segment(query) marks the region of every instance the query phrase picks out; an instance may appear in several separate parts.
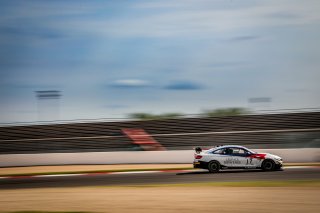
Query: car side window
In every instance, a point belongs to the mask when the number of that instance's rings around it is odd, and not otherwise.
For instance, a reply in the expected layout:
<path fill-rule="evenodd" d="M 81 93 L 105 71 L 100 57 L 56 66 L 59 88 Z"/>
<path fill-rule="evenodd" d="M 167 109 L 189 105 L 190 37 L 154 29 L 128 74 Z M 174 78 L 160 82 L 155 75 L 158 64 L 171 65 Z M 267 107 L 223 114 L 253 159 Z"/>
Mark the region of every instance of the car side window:
<path fill-rule="evenodd" d="M 246 156 L 247 155 L 247 151 L 241 148 L 234 148 L 234 152 L 233 150 L 234 155 L 241 156 Z"/>
<path fill-rule="evenodd" d="M 237 148 L 233 148 L 233 154 L 237 155 L 241 155 L 242 151 L 241 153 L 241 149 Z"/>
<path fill-rule="evenodd" d="M 241 149 L 241 154 L 242 156 L 246 156 L 247 155 L 247 151 L 243 149 Z"/>
<path fill-rule="evenodd" d="M 238 156 L 247 156 L 247 152 L 248 153 L 245 149 L 233 147 L 234 148 L 230 147 L 232 148 L 224 148 L 216 150 L 211 152 L 213 154 L 225 155 Z"/>
<path fill-rule="evenodd" d="M 223 154 L 223 153 L 225 149 L 220 149 L 213 151 L 212 154 L 221 154 L 219 155 Z"/>
<path fill-rule="evenodd" d="M 231 148 L 225 148 L 222 152 L 223 155 L 233 155 L 233 149 Z"/>
<path fill-rule="evenodd" d="M 246 156 L 246 150 L 239 148 L 233 147 L 229 147 L 231 148 L 226 148 L 222 150 L 221 154 L 224 155 L 239 156 Z"/>

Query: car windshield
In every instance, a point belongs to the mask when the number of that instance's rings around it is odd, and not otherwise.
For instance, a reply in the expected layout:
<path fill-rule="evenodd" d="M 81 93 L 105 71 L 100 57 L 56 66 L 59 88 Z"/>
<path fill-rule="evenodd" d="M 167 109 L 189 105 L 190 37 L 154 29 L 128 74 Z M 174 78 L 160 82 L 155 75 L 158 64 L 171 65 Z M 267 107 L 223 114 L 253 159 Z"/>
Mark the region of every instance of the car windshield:
<path fill-rule="evenodd" d="M 251 153 L 255 154 L 258 153 L 247 148 L 244 148 Z"/>

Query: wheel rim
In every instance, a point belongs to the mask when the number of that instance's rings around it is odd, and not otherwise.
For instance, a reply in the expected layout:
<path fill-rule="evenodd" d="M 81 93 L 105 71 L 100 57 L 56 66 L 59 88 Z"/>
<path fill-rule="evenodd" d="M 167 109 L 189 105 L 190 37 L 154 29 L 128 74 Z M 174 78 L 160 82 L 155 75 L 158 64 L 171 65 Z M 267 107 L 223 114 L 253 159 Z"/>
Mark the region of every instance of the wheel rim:
<path fill-rule="evenodd" d="M 265 165 L 265 169 L 269 170 L 272 169 L 273 165 L 271 162 L 266 162 Z"/>
<path fill-rule="evenodd" d="M 210 166 L 211 170 L 217 170 L 217 165 L 214 163 L 213 162 Z"/>

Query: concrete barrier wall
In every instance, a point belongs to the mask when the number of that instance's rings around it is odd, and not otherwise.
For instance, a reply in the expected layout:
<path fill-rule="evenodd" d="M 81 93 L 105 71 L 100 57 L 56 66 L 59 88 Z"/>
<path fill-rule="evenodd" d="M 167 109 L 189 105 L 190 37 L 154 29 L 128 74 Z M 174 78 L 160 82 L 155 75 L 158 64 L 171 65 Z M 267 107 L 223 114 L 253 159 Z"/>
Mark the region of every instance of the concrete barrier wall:
<path fill-rule="evenodd" d="M 185 150 L 183 151 L 155 151 L 109 152 L 98 152 L 76 153 L 56 153 L 34 154 L 10 154 L 0 155 L 0 167 L 24 166 L 47 165 L 54 165 L 98 164 L 132 164 L 155 163 L 192 163 L 194 154 L 194 150 Z M 320 162 L 320 148 L 302 148 L 300 149 L 258 149 L 254 151 L 261 152 L 267 152 L 281 156 L 285 162 Z"/>

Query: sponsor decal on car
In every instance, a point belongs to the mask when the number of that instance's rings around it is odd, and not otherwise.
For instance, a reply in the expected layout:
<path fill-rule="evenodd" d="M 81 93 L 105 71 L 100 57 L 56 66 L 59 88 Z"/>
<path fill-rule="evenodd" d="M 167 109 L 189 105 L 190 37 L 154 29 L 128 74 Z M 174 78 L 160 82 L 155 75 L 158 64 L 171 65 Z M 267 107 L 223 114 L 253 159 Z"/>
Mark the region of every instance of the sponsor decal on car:
<path fill-rule="evenodd" d="M 241 163 L 238 159 L 234 158 L 227 158 L 224 162 L 224 164 L 241 164 Z"/>

